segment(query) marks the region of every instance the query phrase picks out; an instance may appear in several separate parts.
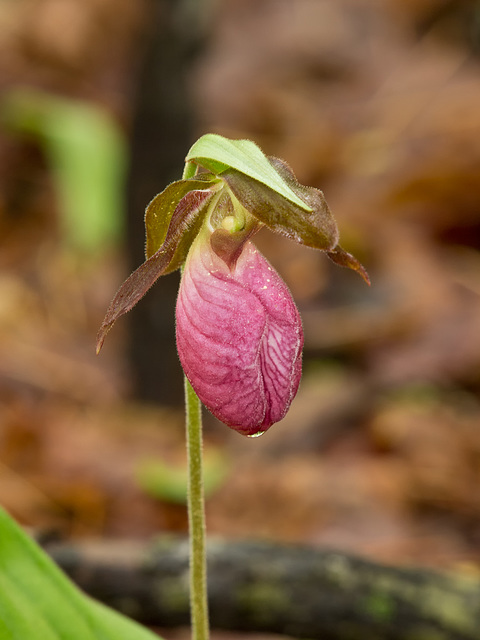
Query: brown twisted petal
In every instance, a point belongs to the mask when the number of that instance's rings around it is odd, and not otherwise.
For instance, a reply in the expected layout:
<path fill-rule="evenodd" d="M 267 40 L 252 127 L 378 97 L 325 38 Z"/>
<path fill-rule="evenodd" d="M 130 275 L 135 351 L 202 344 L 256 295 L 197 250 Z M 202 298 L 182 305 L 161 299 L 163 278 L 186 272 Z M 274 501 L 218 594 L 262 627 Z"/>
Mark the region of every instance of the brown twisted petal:
<path fill-rule="evenodd" d="M 105 337 L 117 319 L 132 309 L 153 285 L 160 276 L 168 272 L 179 251 L 187 241 L 191 244 L 202 224 L 205 210 L 214 195 L 210 190 L 194 190 L 187 193 L 178 204 L 173 214 L 163 243 L 158 250 L 130 275 L 128 279 L 122 284 L 111 302 L 101 326 L 97 335 L 97 354 L 102 347 Z M 176 267 L 180 266 L 179 260 Z"/>

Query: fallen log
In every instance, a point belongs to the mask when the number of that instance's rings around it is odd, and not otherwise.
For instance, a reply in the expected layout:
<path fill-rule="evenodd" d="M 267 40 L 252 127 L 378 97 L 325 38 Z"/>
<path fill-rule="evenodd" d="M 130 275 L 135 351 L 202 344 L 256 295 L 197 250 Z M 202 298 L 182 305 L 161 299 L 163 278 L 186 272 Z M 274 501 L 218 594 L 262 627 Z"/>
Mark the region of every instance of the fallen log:
<path fill-rule="evenodd" d="M 260 542 L 230 542 L 211 540 L 208 547 L 209 597 L 211 623 L 213 628 L 248 632 L 269 632 L 304 638 L 328 640 L 480 640 L 480 581 L 471 577 L 447 574 L 425 569 L 384 566 L 365 559 L 331 550 Z M 99 600 L 147 625 L 165 627 L 189 625 L 188 580 L 188 542 L 181 538 L 162 538 L 148 547 L 134 543 L 108 542 L 84 544 L 79 546 L 49 545 L 47 551 L 83 590 Z"/>

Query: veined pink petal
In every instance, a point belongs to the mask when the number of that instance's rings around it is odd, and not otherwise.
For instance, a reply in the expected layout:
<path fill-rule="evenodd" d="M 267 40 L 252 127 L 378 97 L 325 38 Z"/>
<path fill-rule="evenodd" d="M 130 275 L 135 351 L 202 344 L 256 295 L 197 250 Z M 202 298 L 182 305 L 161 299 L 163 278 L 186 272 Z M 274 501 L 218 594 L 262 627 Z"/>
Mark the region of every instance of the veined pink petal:
<path fill-rule="evenodd" d="M 232 271 L 214 252 L 208 240 L 199 236 L 189 252 L 182 278 L 176 307 L 176 325 L 177 347 L 182 366 L 196 393 L 208 409 L 224 423 L 245 435 L 254 435 L 263 432 L 285 415 L 297 391 L 301 375 L 303 333 L 300 316 L 287 286 L 250 241 L 246 243 Z"/>

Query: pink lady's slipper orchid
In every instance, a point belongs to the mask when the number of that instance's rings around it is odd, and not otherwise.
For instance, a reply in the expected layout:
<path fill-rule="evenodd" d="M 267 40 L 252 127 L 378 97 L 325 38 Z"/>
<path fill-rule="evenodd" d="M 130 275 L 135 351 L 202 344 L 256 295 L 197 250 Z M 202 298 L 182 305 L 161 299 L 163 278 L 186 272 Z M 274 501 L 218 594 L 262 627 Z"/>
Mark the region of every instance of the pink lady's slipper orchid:
<path fill-rule="evenodd" d="M 176 311 L 177 349 L 184 372 L 201 401 L 221 421 L 244 435 L 260 435 L 285 415 L 297 391 L 301 375 L 303 334 L 300 316 L 287 286 L 251 242 L 251 238 L 261 226 L 265 225 L 305 245 L 324 250 L 335 263 L 357 270 L 368 283 L 368 276 L 356 259 L 339 247 L 337 227 L 321 191 L 300 185 L 287 165 L 278 159 L 268 158 L 250 141 L 230 141 L 215 135 L 207 135 L 197 141 L 187 156 L 187 177 L 170 185 L 150 203 L 146 210 L 147 260 L 122 285 L 112 302 L 99 332 L 98 345 L 99 350 L 106 334 L 118 317 L 132 308 L 160 276 L 183 266 Z"/>
<path fill-rule="evenodd" d="M 297 390 L 300 381 L 303 338 L 301 319 L 287 286 L 250 241 L 246 241 L 238 257 L 227 262 L 215 252 L 209 238 L 200 234 L 188 254 L 181 282 L 176 311 L 177 349 L 183 369 L 198 396 L 217 418 L 245 435 L 260 434 L 284 416 Z"/>

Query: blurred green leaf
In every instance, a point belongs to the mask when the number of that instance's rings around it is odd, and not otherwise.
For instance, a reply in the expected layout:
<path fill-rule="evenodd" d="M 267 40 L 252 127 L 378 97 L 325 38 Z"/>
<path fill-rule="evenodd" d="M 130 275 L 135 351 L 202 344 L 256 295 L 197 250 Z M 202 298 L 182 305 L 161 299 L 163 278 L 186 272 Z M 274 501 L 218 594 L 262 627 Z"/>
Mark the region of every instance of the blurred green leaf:
<path fill-rule="evenodd" d="M 60 570 L 24 531 L 0 508 L 0 640 L 159 640 L 157 635 L 84 595 Z"/>
<path fill-rule="evenodd" d="M 57 186 L 64 236 L 68 244 L 80 249 L 95 250 L 116 242 L 122 236 L 124 224 L 123 188 L 127 154 L 125 142 L 122 133 L 111 117 L 100 107 L 76 100 L 71 100 L 31 89 L 16 89 L 9 92 L 3 99 L 0 106 L 0 112 L 4 125 L 14 131 L 32 135 L 41 143 L 52 168 Z"/>
<path fill-rule="evenodd" d="M 187 467 L 177 467 L 167 464 L 159 459 L 149 459 L 141 462 L 137 469 L 136 478 L 139 485 L 147 494 L 154 498 L 177 504 L 186 504 L 188 476 Z M 220 487 L 226 477 L 228 466 L 224 455 L 219 452 L 206 450 L 204 457 L 204 489 L 206 498 Z"/>

